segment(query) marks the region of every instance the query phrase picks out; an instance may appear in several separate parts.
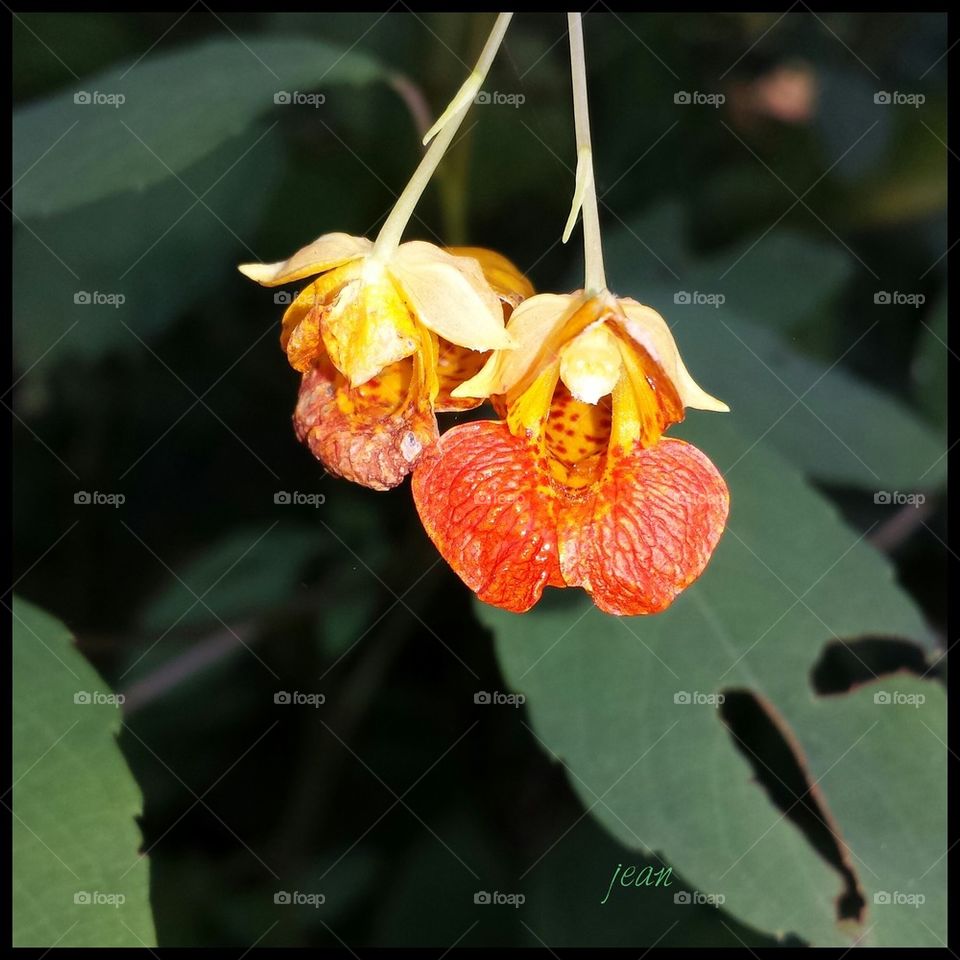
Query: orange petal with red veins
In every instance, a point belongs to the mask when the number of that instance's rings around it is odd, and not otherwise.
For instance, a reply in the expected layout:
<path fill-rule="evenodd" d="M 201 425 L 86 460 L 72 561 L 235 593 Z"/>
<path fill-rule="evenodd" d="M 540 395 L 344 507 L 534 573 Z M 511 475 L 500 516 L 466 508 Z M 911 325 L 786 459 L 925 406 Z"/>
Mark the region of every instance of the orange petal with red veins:
<path fill-rule="evenodd" d="M 539 599 L 545 585 L 563 585 L 557 559 L 556 529 L 552 493 L 537 468 L 536 453 L 530 442 L 513 436 L 502 421 L 479 421 L 456 426 L 442 436 L 432 456 L 426 456 L 413 473 L 412 492 L 424 528 L 445 560 L 475 594 L 485 602 L 520 614 L 531 608 Z"/>
<path fill-rule="evenodd" d="M 408 359 L 394 364 L 360 387 L 352 388 L 327 359 L 323 358 L 304 375 L 294 415 L 294 426 L 298 437 L 325 466 L 332 473 L 376 490 L 385 490 L 397 486 L 413 468 L 421 456 L 439 438 L 436 421 L 417 379 L 419 375 L 416 361 Z"/>
<path fill-rule="evenodd" d="M 559 508 L 561 565 L 566 583 L 587 588 L 598 608 L 608 613 L 627 616 L 656 613 L 666 609 L 678 594 L 702 573 L 724 529 L 730 499 L 725 481 L 713 463 L 698 448 L 682 441 L 666 438 L 646 450 L 638 445 L 627 455 L 610 450 L 608 467 L 591 496 Z"/>

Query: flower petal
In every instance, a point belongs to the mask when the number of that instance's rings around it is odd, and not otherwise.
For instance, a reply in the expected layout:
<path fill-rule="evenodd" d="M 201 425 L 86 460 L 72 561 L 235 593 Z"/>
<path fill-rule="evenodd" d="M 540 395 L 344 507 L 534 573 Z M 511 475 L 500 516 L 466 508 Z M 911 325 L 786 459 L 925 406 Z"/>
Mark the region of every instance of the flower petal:
<path fill-rule="evenodd" d="M 295 432 L 331 473 L 376 490 L 385 490 L 397 486 L 417 463 L 420 456 L 438 440 L 437 423 L 422 389 L 418 360 L 407 359 L 396 363 L 360 387 L 350 388 L 343 376 L 324 357 L 304 375 L 294 416 Z"/>
<path fill-rule="evenodd" d="M 463 411 L 473 409 L 482 404 L 483 400 L 478 398 L 453 398 L 450 393 L 464 381 L 477 373 L 489 355 L 452 344 L 444 340 L 439 340 L 437 347 L 437 362 L 438 394 L 434 405 L 436 410 L 442 412 Z"/>
<path fill-rule="evenodd" d="M 458 258 L 472 258 L 478 262 L 487 281 L 498 296 L 504 303 L 514 309 L 524 300 L 533 296 L 535 292 L 532 284 L 522 272 L 507 258 L 498 252 L 478 247 L 448 247 L 446 251 Z"/>
<path fill-rule="evenodd" d="M 482 601 L 518 613 L 528 610 L 538 601 L 545 585 L 563 585 L 558 565 L 552 490 L 539 472 L 535 448 L 527 441 L 514 437 L 502 421 L 478 421 L 456 426 L 443 435 L 434 450 L 435 455 L 425 457 L 412 476 L 412 492 L 424 528 L 448 564 Z"/>
<path fill-rule="evenodd" d="M 606 472 L 589 499 L 572 498 L 567 505 L 558 505 L 560 553 L 563 576 L 568 585 L 587 588 L 600 610 L 617 615 L 655 614 L 667 608 L 677 595 L 702 573 L 724 529 L 730 502 L 727 487 L 717 468 L 699 449 L 683 441 L 666 438 L 648 449 L 636 444 L 629 453 L 611 449 Z"/>
<path fill-rule="evenodd" d="M 441 337 L 457 345 L 480 351 L 510 347 L 514 343 L 505 331 L 501 302 L 485 279 L 477 261 L 469 258 L 457 258 L 433 245 L 420 241 L 411 241 L 401 245 L 387 266 L 409 308 L 423 325 Z"/>
<path fill-rule="evenodd" d="M 326 310 L 333 297 L 351 280 L 359 276 L 361 265 L 357 262 L 350 262 L 328 272 L 317 278 L 303 289 L 286 310 L 282 319 L 280 342 L 288 357 L 289 362 L 294 369 L 304 373 L 310 369 L 315 361 L 326 354 L 321 335 L 321 324 Z"/>
<path fill-rule="evenodd" d="M 480 372 L 453 392 L 454 397 L 484 397 L 505 393 L 533 371 L 542 357 L 546 346 L 564 327 L 570 318 L 584 303 L 582 296 L 575 295 L 538 294 L 523 301 L 513 312 L 507 328 L 516 345 L 512 350 L 494 353 Z"/>
<path fill-rule="evenodd" d="M 642 346 L 661 367 L 672 381 L 685 407 L 729 413 L 728 405 L 708 394 L 697 385 L 686 369 L 668 325 L 661 315 L 651 308 L 629 298 L 621 298 L 618 302 L 627 319 L 626 330 L 633 339 Z"/>
<path fill-rule="evenodd" d="M 365 238 L 352 236 L 344 233 L 332 233 L 323 235 L 284 261 L 272 263 L 253 263 L 243 264 L 238 267 L 241 273 L 264 286 L 275 286 L 288 283 L 324 272 L 351 260 L 364 256 L 372 249 L 372 243 Z"/>
<path fill-rule="evenodd" d="M 372 269 L 368 260 L 360 278 L 348 282 L 324 309 L 320 324 L 323 342 L 331 360 L 354 387 L 363 384 L 389 365 L 414 353 L 421 341 L 416 325 L 392 280 L 384 269 Z"/>

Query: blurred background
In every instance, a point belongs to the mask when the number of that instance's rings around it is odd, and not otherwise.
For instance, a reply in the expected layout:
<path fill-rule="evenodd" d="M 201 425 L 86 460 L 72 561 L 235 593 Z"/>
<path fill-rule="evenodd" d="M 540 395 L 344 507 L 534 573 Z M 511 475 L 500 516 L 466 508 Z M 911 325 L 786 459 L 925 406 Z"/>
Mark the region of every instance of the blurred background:
<path fill-rule="evenodd" d="M 17 106 L 14 281 L 15 383 L 4 401 L 14 413 L 16 591 L 69 625 L 83 653 L 126 700 L 120 746 L 144 795 L 143 832 L 160 945 L 490 945 L 772 943 L 771 937 L 712 907 L 598 905 L 614 864 L 641 862 L 596 824 L 516 708 L 477 710 L 476 692 L 507 689 L 468 592 L 439 559 L 420 527 L 406 487 L 380 495 L 329 477 L 295 439 L 290 423 L 298 382 L 277 343 L 282 304 L 235 272 L 236 262 L 281 259 L 328 230 L 372 236 L 420 158 L 419 135 L 461 84 L 492 23 L 492 14 L 190 14 L 21 15 L 14 19 L 13 80 Z M 788 381 L 792 363 L 830 375 L 817 418 L 837 415 L 842 445 L 804 446 L 805 474 L 853 527 L 888 556 L 939 644 L 945 631 L 945 527 L 942 500 L 946 367 L 946 17 L 934 14 L 592 14 L 585 21 L 594 143 L 611 287 L 655 304 L 673 324 L 691 371 L 707 390 L 730 401 L 737 427 L 790 455 L 804 429 L 771 415 L 763 373 L 731 367 L 708 335 L 700 347 L 683 310 L 738 310 L 769 339 L 755 349 Z M 456 144 L 408 230 L 411 237 L 493 247 L 511 257 L 544 292 L 580 285 L 580 239 L 560 245 L 575 163 L 564 16 L 519 14 Z M 522 883 L 531 912 L 474 910 L 475 890 L 518 890 L 514 879 L 575 823 L 577 827 Z M 276 891 L 323 891 L 324 909 L 275 904 Z M 112 112 L 109 130 L 87 127 L 91 111 Z M 882 499 L 896 494 L 925 494 L 921 506 Z"/>

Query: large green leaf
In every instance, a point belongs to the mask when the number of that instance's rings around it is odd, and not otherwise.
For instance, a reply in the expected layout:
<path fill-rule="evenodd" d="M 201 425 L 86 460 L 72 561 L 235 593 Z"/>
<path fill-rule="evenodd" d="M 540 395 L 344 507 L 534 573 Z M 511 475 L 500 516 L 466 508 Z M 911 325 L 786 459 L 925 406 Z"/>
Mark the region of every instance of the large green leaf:
<path fill-rule="evenodd" d="M 933 422 L 942 428 L 946 426 L 948 364 L 950 349 L 948 345 L 948 316 L 946 295 L 941 295 L 925 320 L 911 372 L 914 383 L 914 391 L 919 401 Z"/>
<path fill-rule="evenodd" d="M 16 112 L 14 120 L 14 211 L 19 218 L 46 216 L 126 190 L 143 188 L 187 169 L 268 111 L 323 110 L 294 100 L 294 94 L 310 91 L 322 93 L 335 85 L 369 83 L 384 75 L 380 67 L 357 50 L 344 49 L 316 40 L 294 38 L 245 40 L 238 37 L 224 37 L 115 67 Z M 290 94 L 290 102 L 276 104 L 274 97 Z"/>
<path fill-rule="evenodd" d="M 142 810 L 142 797 L 116 743 L 121 718 L 107 686 L 75 648 L 68 630 L 61 622 L 28 603 L 16 599 L 13 610 L 14 776 L 14 943 L 18 946 L 152 946 L 156 942 L 148 895 L 148 860 L 140 853 L 141 835 L 135 819 Z"/>
<path fill-rule="evenodd" d="M 631 848 L 655 850 L 701 891 L 725 895 L 725 908 L 745 924 L 770 933 L 792 932 L 815 944 L 845 943 L 858 934 L 871 944 L 937 944 L 945 934 L 945 702 L 939 683 L 898 673 L 829 697 L 815 694 L 810 673 L 828 642 L 872 635 L 927 639 L 920 613 L 894 582 L 887 562 L 840 522 L 834 509 L 780 457 L 736 433 L 729 419 L 700 415 L 693 438 L 719 463 L 742 462 L 729 476 L 732 504 L 729 526 L 705 574 L 661 616 L 618 620 L 599 613 L 579 590 L 557 593 L 524 618 L 481 606 L 480 619 L 495 632 L 498 657 L 510 686 L 526 695 L 534 727 L 547 748 L 567 764 L 574 789 L 604 826 Z M 782 726 L 833 822 L 867 901 L 866 917 L 859 929 L 838 927 L 835 899 L 842 891 L 840 876 L 770 801 L 713 705 L 674 702 L 678 693 L 714 695 L 733 690 L 755 694 Z M 921 706 L 874 702 L 878 692 L 925 698 Z M 884 894 L 926 897 L 922 906 L 882 902 Z M 537 869 L 550 870 L 549 855 Z"/>
<path fill-rule="evenodd" d="M 276 137 L 256 128 L 226 143 L 175 179 L 169 178 L 138 192 L 126 191 L 52 217 L 33 226 L 19 225 L 14 232 L 14 337 L 18 363 L 34 375 L 47 374 L 66 358 L 92 359 L 114 350 L 144 351 L 144 343 L 232 272 L 237 259 L 256 258 L 248 240 L 281 173 L 282 161 Z"/>
<path fill-rule="evenodd" d="M 216 625 L 218 621 L 234 621 L 274 608 L 294 592 L 305 563 L 317 554 L 330 552 L 329 540 L 309 527 L 279 527 L 275 524 L 264 528 L 242 528 L 208 546 L 197 556 L 183 566 L 141 613 L 140 622 L 144 630 L 158 633 L 199 624 Z M 297 509 L 280 504 L 277 509 Z"/>
<path fill-rule="evenodd" d="M 797 350 L 784 336 L 812 318 L 822 327 L 836 310 L 836 298 L 851 269 L 843 249 L 818 245 L 795 235 L 774 230 L 756 242 L 703 259 L 694 258 L 685 244 L 680 209 L 666 203 L 624 229 L 611 231 L 606 245 L 610 288 L 657 308 L 671 325 L 689 370 L 705 389 L 729 403 L 745 436 L 765 439 L 812 476 L 828 482 L 880 491 L 930 489 L 944 482 L 943 444 L 926 424 L 902 404 L 843 367 L 844 355 L 859 346 L 857 337 L 834 348 L 828 362 Z M 861 340 L 876 336 L 886 306 L 868 304 L 863 313 Z"/>

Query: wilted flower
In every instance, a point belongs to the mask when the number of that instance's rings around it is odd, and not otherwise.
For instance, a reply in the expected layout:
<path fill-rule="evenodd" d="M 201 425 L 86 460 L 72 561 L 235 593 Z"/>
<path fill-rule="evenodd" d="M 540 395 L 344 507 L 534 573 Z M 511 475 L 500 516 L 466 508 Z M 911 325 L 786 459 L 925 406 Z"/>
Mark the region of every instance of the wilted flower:
<path fill-rule="evenodd" d="M 370 241 L 338 232 L 322 236 L 281 263 L 241 265 L 241 272 L 265 286 L 277 286 L 315 277 L 289 305 L 283 317 L 281 341 L 292 367 L 304 374 L 294 420 L 298 435 L 331 472 L 378 490 L 398 485 L 424 452 L 438 437 L 434 410 L 469 408 L 477 403 L 450 399 L 450 390 L 479 370 L 489 350 L 507 348 L 513 343 L 504 328 L 505 315 L 533 289 L 511 263 L 494 252 L 472 248 L 446 250 L 418 240 L 400 244 L 381 260 Z"/>

